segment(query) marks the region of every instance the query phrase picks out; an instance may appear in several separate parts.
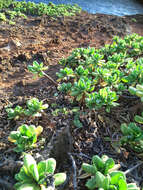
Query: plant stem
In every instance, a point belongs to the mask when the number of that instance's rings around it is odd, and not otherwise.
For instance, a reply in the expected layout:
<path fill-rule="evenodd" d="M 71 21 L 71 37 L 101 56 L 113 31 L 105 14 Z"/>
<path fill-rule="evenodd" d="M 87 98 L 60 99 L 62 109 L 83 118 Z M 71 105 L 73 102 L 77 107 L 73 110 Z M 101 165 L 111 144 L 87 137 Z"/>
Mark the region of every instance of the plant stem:
<path fill-rule="evenodd" d="M 44 76 L 48 78 L 54 85 L 58 86 L 58 83 L 54 81 L 51 77 L 44 72 L 43 71 Z"/>
<path fill-rule="evenodd" d="M 143 162 L 141 162 L 131 168 L 125 171 L 124 173 L 125 175 L 129 173 L 138 167 L 143 164 Z"/>

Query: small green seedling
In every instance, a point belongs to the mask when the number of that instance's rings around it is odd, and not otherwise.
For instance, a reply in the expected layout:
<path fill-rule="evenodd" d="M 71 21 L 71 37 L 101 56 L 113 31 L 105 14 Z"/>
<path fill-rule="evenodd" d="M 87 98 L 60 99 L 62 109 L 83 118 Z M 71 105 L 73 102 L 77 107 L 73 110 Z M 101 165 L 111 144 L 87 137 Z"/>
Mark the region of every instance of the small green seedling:
<path fill-rule="evenodd" d="M 34 75 L 38 75 L 40 77 L 44 76 L 45 73 L 43 72 L 48 69 L 48 67 L 44 67 L 43 63 L 38 64 L 40 63 L 37 62 L 35 61 L 34 60 L 33 65 L 28 65 L 28 70 L 34 74 Z"/>
<path fill-rule="evenodd" d="M 39 77 L 46 76 L 48 79 L 49 80 L 55 85 L 58 86 L 58 84 L 48 75 L 44 72 L 44 71 L 48 69 L 48 67 L 44 67 L 43 63 L 41 63 L 39 64 L 36 60 L 35 62 L 34 60 L 33 65 L 28 65 L 28 70 L 34 74 L 35 76 L 38 75 Z"/>
<path fill-rule="evenodd" d="M 121 125 L 121 129 L 123 136 L 120 141 L 122 145 L 128 145 L 135 151 L 139 153 L 143 152 L 143 130 L 134 123 L 129 123 L 128 125 L 124 123 L 124 124 Z"/>
<path fill-rule="evenodd" d="M 128 184 L 127 185 L 125 173 L 121 171 L 115 171 L 117 168 L 113 159 L 111 158 L 107 158 L 109 157 L 105 155 L 100 158 L 99 156 L 93 156 L 92 161 L 92 165 L 85 163 L 82 164 L 82 169 L 88 174 L 88 178 L 90 175 L 91 177 L 86 183 L 86 187 L 91 190 L 96 190 L 94 189 L 103 190 L 130 190 L 134 189 L 135 190 L 139 190 L 139 188 L 134 183 Z"/>
<path fill-rule="evenodd" d="M 86 186 L 88 189 L 93 190 L 97 189 L 100 190 L 130 190 L 134 189 L 135 190 L 139 190 L 139 189 L 136 185 L 135 183 L 127 184 L 126 178 L 125 174 L 121 171 L 114 171 L 105 176 L 101 172 L 97 171 L 94 177 L 93 177 L 89 180 L 87 181 Z"/>
<path fill-rule="evenodd" d="M 36 144 L 35 144 L 37 141 L 37 136 L 40 135 L 40 134 L 43 130 L 44 129 L 40 126 L 37 127 L 37 128 L 33 125 L 27 126 L 29 125 L 24 124 L 20 126 L 17 131 L 13 131 L 11 132 L 9 137 L 8 138 L 9 141 L 14 143 L 14 144 L 18 146 L 15 148 L 14 149 L 15 152 L 22 152 L 32 148 L 36 146 Z"/>
<path fill-rule="evenodd" d="M 18 119 L 20 119 L 18 118 L 24 114 L 24 111 L 22 107 L 21 106 L 17 106 L 13 109 L 14 108 L 7 108 L 6 111 L 8 115 L 8 119 L 16 119 L 14 120 Z"/>
<path fill-rule="evenodd" d="M 26 104 L 27 106 L 26 110 L 25 108 L 24 110 L 21 106 L 17 106 L 13 109 L 14 108 L 7 108 L 6 111 L 8 114 L 8 119 L 19 119 L 19 117 L 25 116 L 29 116 L 38 117 L 42 115 L 40 114 L 44 111 L 43 110 L 48 108 L 48 104 L 44 104 L 43 106 L 43 101 L 39 101 L 37 98 L 33 98 L 29 100 L 28 100 Z"/>
<path fill-rule="evenodd" d="M 84 163 L 82 165 L 82 169 L 89 174 L 94 175 L 95 175 L 97 171 L 101 172 L 104 175 L 108 174 L 109 170 L 114 168 L 115 167 L 115 163 L 113 159 L 108 157 L 109 156 L 104 155 L 100 158 L 97 154 L 96 156 L 93 156 L 92 159 L 92 165 Z"/>
<path fill-rule="evenodd" d="M 27 116 L 35 116 L 33 117 L 37 116 L 41 116 L 41 114 L 43 111 L 43 110 L 48 108 L 48 104 L 44 104 L 43 106 L 43 101 L 39 101 L 37 98 L 33 98 L 27 101 L 27 109 L 25 109 L 24 114 Z"/>
<path fill-rule="evenodd" d="M 18 181 L 14 186 L 16 190 L 55 190 L 55 188 L 65 182 L 66 178 L 66 174 L 64 173 L 60 173 L 54 174 L 54 173 L 56 166 L 56 160 L 52 158 L 50 158 L 44 161 L 42 161 L 37 164 L 33 157 L 31 155 L 27 154 L 24 157 L 24 164 L 20 170 L 20 172 L 19 173 L 15 175 L 15 179 Z"/>

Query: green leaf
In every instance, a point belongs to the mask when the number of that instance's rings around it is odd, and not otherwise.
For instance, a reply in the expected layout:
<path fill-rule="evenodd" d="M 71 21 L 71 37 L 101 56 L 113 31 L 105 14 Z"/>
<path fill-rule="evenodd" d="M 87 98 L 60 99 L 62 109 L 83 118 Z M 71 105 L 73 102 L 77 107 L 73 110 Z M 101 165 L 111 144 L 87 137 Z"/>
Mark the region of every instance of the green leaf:
<path fill-rule="evenodd" d="M 96 182 L 96 177 L 93 177 L 86 182 L 86 187 L 88 187 L 88 189 L 93 190 L 97 187 Z"/>
<path fill-rule="evenodd" d="M 98 156 L 97 155 L 92 157 L 92 163 L 97 167 L 97 171 L 98 169 L 99 171 L 104 169 L 105 165 L 105 164 L 102 159 Z"/>
<path fill-rule="evenodd" d="M 84 94 L 79 94 L 76 98 L 77 101 L 80 101 L 82 99 L 83 95 Z"/>
<path fill-rule="evenodd" d="M 39 175 L 40 176 L 44 175 L 45 171 L 46 173 L 47 165 L 47 161 L 43 161 L 39 162 L 37 166 Z"/>
<path fill-rule="evenodd" d="M 29 184 L 24 184 L 17 188 L 15 189 L 20 190 L 40 190 L 40 187 L 37 185 L 33 183 Z"/>
<path fill-rule="evenodd" d="M 104 188 L 104 184 L 105 186 L 104 182 L 107 180 L 105 180 L 106 178 L 101 172 L 97 171 L 96 174 L 95 179 L 96 177 L 96 186 L 99 187 Z"/>
<path fill-rule="evenodd" d="M 136 87 L 137 89 L 143 92 L 143 85 L 137 84 Z"/>
<path fill-rule="evenodd" d="M 103 186 L 102 184 L 104 190 L 108 190 L 109 189 L 110 181 L 111 180 L 109 175 L 107 176 L 106 176 L 103 182 Z"/>
<path fill-rule="evenodd" d="M 126 181 L 126 178 L 124 173 L 120 171 L 114 171 L 109 174 L 111 178 L 111 182 L 109 182 L 113 185 L 118 185 L 118 183 L 121 178 Z"/>
<path fill-rule="evenodd" d="M 36 162 L 33 157 L 29 154 L 26 154 L 24 157 L 24 165 L 28 172 L 28 173 L 32 174 L 32 172 L 30 166 L 32 165 L 36 165 L 37 167 Z"/>
<path fill-rule="evenodd" d="M 31 166 L 30 164 L 30 172 L 35 180 L 38 182 L 39 178 L 39 173 L 38 172 L 37 165 L 36 164 L 32 164 Z"/>
<path fill-rule="evenodd" d="M 105 163 L 105 167 L 104 174 L 106 175 L 108 173 L 109 169 L 113 168 L 115 165 L 115 163 L 113 159 L 111 158 L 109 158 Z"/>
<path fill-rule="evenodd" d="M 136 95 L 137 89 L 131 86 L 129 87 L 129 91 L 132 95 Z"/>
<path fill-rule="evenodd" d="M 20 132 L 18 131 L 12 131 L 10 134 L 10 138 L 14 140 L 18 140 L 20 136 Z"/>
<path fill-rule="evenodd" d="M 82 164 L 82 169 L 86 172 L 90 174 L 95 175 L 97 171 L 97 169 L 95 165 L 92 165 L 85 163 Z"/>
<path fill-rule="evenodd" d="M 134 118 L 137 123 L 143 124 L 143 117 L 142 117 L 138 115 L 137 114 Z"/>
<path fill-rule="evenodd" d="M 124 122 L 121 126 L 121 131 L 123 134 L 124 135 L 128 135 L 130 131 L 128 128 L 127 124 L 125 123 Z"/>
<path fill-rule="evenodd" d="M 140 190 L 140 187 L 139 189 L 135 183 L 129 183 L 131 184 L 127 184 L 127 189 L 130 190 Z"/>
<path fill-rule="evenodd" d="M 52 158 L 50 158 L 45 162 L 47 162 L 47 166 L 46 171 L 49 173 L 53 174 L 55 170 L 56 166 L 56 160 Z"/>
<path fill-rule="evenodd" d="M 66 174 L 64 173 L 58 173 L 53 176 L 55 180 L 54 182 L 55 186 L 61 185 L 61 184 L 65 182 L 66 178 Z"/>
<path fill-rule="evenodd" d="M 119 179 L 118 186 L 119 184 L 119 190 L 128 190 L 127 185 L 127 183 L 125 179 Z"/>
<path fill-rule="evenodd" d="M 26 182 L 31 182 L 34 180 L 28 176 L 25 171 L 23 167 L 21 168 L 19 173 L 15 175 L 15 179 L 18 181 L 22 181 L 28 183 Z"/>

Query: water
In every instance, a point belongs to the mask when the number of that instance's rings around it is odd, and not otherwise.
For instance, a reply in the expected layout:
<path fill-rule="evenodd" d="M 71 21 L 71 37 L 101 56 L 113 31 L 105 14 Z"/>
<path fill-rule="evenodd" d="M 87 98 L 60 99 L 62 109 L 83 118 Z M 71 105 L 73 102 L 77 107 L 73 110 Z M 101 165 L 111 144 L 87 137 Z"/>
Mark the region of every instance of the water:
<path fill-rule="evenodd" d="M 78 4 L 82 9 L 87 11 L 90 13 L 100 13 L 116 15 L 121 16 L 126 15 L 143 14 L 143 2 L 142 4 L 135 0 L 30 0 L 36 3 L 42 2 L 45 3 L 49 3 L 50 1 L 54 3 L 55 4 Z"/>

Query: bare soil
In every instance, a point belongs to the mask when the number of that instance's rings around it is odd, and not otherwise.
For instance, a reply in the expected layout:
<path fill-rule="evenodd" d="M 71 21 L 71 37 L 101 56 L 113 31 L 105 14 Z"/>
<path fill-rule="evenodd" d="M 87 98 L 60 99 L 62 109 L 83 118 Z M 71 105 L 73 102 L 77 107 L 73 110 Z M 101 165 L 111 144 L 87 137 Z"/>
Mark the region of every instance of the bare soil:
<path fill-rule="evenodd" d="M 58 167 L 56 171 L 67 171 L 68 179 L 61 189 L 76 190 L 73 183 L 74 175 L 74 168 L 68 152 L 71 152 L 76 163 L 77 169 L 77 177 L 80 176 L 80 167 L 83 162 L 90 162 L 90 158 L 96 154 L 100 155 L 105 154 L 115 159 L 116 163 L 120 163 L 122 171 L 124 171 L 132 167 L 138 163 L 142 156 L 138 155 L 127 147 L 121 149 L 117 146 L 120 135 L 120 124 L 124 122 L 129 122 L 133 120 L 133 116 L 140 111 L 140 104 L 139 100 L 130 100 L 124 97 L 120 99 L 120 106 L 112 110 L 109 115 L 103 110 L 89 114 L 87 109 L 87 114 L 79 116 L 84 128 L 77 129 L 73 124 L 73 114 L 66 115 L 61 113 L 56 116 L 51 113 L 56 109 L 65 107 L 69 110 L 78 105 L 72 105 L 63 95 L 59 93 L 55 86 L 45 78 L 37 79 L 32 79 L 32 74 L 27 71 L 27 65 L 32 63 L 35 60 L 49 66 L 47 74 L 55 80 L 57 79 L 56 74 L 61 67 L 59 63 L 61 58 L 69 56 L 74 48 L 83 47 L 93 47 L 98 48 L 112 42 L 112 38 L 115 34 L 121 37 L 135 32 L 143 36 L 143 15 L 127 16 L 122 17 L 99 14 L 89 14 L 85 12 L 81 12 L 80 14 L 70 17 L 52 18 L 47 16 L 37 17 L 29 17 L 25 19 L 18 18 L 15 25 L 5 24 L 1 23 L 0 28 L 0 190 L 14 189 L 12 187 L 15 182 L 14 175 L 18 172 L 21 165 L 22 156 L 12 151 L 14 145 L 8 141 L 7 138 L 12 130 L 16 130 L 21 123 L 40 125 L 45 129 L 39 139 L 45 138 L 45 144 L 39 145 L 37 149 L 30 151 L 38 161 L 38 152 L 46 159 L 48 154 L 56 158 Z M 49 107 L 45 112 L 42 117 L 34 119 L 32 118 L 21 119 L 16 121 L 12 120 L 8 120 L 5 106 L 12 104 L 13 107 L 20 105 L 25 106 L 26 101 L 32 97 L 36 97 L 48 103 Z M 127 175 L 128 182 L 134 182 L 143 187 L 143 169 L 141 165 Z M 86 179 L 80 180 L 77 178 L 77 189 L 86 190 L 85 183 Z M 52 142 L 53 147 L 50 153 L 48 151 L 49 142 Z M 56 134 L 54 140 L 51 141 L 53 134 Z M 50 106 L 53 102 L 56 106 L 54 107 Z"/>

